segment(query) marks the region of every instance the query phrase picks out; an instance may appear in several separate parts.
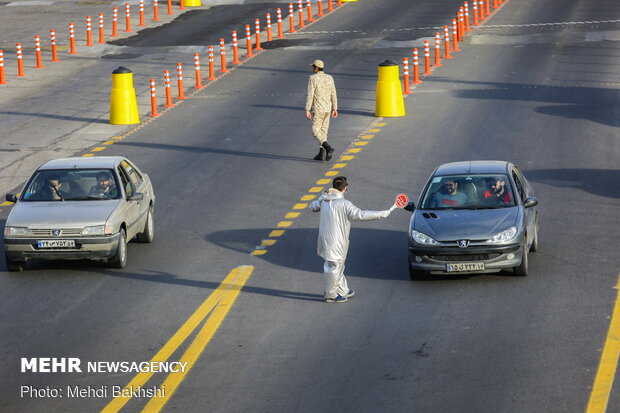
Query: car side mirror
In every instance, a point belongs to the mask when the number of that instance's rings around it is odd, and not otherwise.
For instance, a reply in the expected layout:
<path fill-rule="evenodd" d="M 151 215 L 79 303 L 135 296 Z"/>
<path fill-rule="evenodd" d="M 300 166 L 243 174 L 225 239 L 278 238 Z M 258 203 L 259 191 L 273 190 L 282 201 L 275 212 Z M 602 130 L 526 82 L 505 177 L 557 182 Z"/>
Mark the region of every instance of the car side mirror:
<path fill-rule="evenodd" d="M 524 203 L 524 207 L 526 208 L 530 208 L 535 206 L 538 205 L 538 201 L 536 198 L 532 197 L 529 197 L 525 199 Z"/>
<path fill-rule="evenodd" d="M 14 194 L 6 194 L 5 199 L 7 200 L 5 201 L 13 202 L 13 203 L 17 202 L 17 196 Z"/>
<path fill-rule="evenodd" d="M 412 212 L 415 210 L 415 203 L 412 201 L 411 201 L 403 208 L 406 210 Z"/>
<path fill-rule="evenodd" d="M 132 195 L 128 197 L 127 198 L 128 201 L 140 201 L 144 199 L 144 194 L 142 193 L 137 192 Z"/>

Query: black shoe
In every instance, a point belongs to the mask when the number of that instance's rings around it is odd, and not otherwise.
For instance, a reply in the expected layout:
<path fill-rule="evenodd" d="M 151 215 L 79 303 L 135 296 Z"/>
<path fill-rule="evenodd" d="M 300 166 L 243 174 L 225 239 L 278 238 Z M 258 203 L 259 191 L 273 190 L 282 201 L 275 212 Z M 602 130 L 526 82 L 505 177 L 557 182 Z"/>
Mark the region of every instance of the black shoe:
<path fill-rule="evenodd" d="M 325 148 L 326 152 L 325 160 L 328 161 L 332 158 L 332 155 L 334 151 L 334 148 L 330 146 L 327 142 L 324 142 L 322 146 Z"/>
<path fill-rule="evenodd" d="M 313 158 L 314 160 L 321 161 L 323 160 L 324 154 L 325 152 L 323 148 L 321 147 L 318 154 Z"/>

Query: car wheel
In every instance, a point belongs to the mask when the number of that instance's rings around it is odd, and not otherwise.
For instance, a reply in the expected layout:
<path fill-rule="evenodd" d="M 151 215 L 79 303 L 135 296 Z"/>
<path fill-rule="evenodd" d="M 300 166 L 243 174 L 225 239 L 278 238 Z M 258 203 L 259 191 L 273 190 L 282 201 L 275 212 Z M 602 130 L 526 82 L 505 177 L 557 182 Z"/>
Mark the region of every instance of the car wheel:
<path fill-rule="evenodd" d="M 7 270 L 11 272 L 16 272 L 23 271 L 25 266 L 25 261 L 17 261 L 10 259 L 6 253 L 5 254 L 5 259 Z"/>
<path fill-rule="evenodd" d="M 119 241 L 115 255 L 108 260 L 109 265 L 114 268 L 125 268 L 127 261 L 127 242 L 126 237 L 125 230 L 121 228 L 120 232 Z"/>
<path fill-rule="evenodd" d="M 538 224 L 536 219 L 536 223 L 534 229 L 534 235 L 530 249 L 531 252 L 535 252 L 538 251 Z"/>
<path fill-rule="evenodd" d="M 425 280 L 429 279 L 429 273 L 428 271 L 420 270 L 414 270 L 412 267 L 410 262 L 408 262 L 409 273 L 411 281 L 412 280 Z"/>
<path fill-rule="evenodd" d="M 154 227 L 153 210 L 153 206 L 150 206 L 148 211 L 144 229 L 143 228 L 143 232 L 137 234 L 137 238 L 138 242 L 143 243 L 151 243 L 154 238 Z"/>
<path fill-rule="evenodd" d="M 525 241 L 524 244 L 522 248 L 523 254 L 521 262 L 519 266 L 515 267 L 514 268 L 514 275 L 523 277 L 528 275 L 528 270 L 529 264 L 528 255 L 527 244 Z"/>

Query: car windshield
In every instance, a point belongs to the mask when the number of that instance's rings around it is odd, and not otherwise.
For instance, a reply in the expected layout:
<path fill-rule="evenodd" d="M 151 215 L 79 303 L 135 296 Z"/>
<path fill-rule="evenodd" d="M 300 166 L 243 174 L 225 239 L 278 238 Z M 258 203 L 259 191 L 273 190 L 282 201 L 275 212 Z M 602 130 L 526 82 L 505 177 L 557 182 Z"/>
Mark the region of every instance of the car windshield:
<path fill-rule="evenodd" d="M 66 170 L 60 169 L 58 170 L 38 170 L 30 180 L 21 197 L 21 201 L 91 201 L 115 199 L 120 198 L 119 187 L 115 175 L 111 169 L 72 169 Z"/>
<path fill-rule="evenodd" d="M 510 207 L 515 206 L 512 187 L 509 178 L 504 174 L 464 174 L 462 175 L 448 175 L 432 177 L 422 198 L 420 209 L 490 209 Z"/>

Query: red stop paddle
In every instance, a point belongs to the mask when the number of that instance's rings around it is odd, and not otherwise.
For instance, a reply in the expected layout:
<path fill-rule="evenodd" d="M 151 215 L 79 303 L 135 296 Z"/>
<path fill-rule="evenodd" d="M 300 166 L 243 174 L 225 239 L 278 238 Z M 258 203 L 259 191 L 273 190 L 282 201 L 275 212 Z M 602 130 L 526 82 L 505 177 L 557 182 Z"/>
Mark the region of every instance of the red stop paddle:
<path fill-rule="evenodd" d="M 409 200 L 407 195 L 403 193 L 399 194 L 398 194 L 395 199 L 395 205 L 399 208 L 405 208 L 408 204 Z"/>

